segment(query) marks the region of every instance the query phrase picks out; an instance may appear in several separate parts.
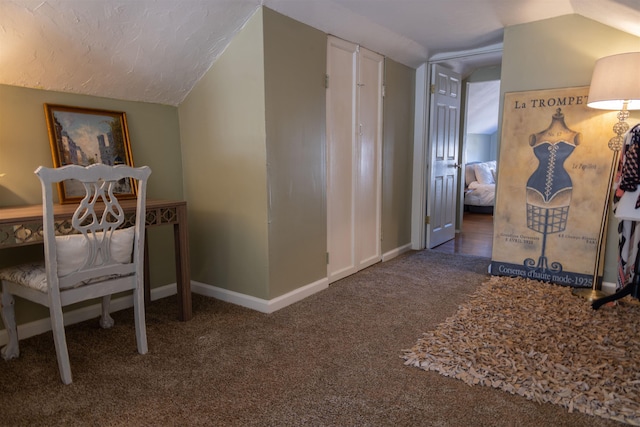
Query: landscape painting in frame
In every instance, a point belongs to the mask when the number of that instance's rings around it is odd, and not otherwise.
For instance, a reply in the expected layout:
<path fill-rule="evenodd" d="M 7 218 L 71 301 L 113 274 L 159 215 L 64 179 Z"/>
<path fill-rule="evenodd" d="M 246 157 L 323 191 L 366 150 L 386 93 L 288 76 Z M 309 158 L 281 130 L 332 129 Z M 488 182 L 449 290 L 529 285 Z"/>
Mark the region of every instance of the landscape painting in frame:
<path fill-rule="evenodd" d="M 609 178 L 615 153 L 606 145 L 613 134 L 612 127 L 616 120 L 615 112 L 605 112 L 587 107 L 588 87 L 505 93 L 504 104 L 495 213 L 491 275 L 524 277 L 572 287 L 592 287 L 594 278 L 601 281 L 602 265 L 599 249 L 600 233 L 605 204 L 609 195 Z"/>
<path fill-rule="evenodd" d="M 113 111 L 45 104 L 45 112 L 54 167 L 59 167 L 71 164 L 85 166 L 97 163 L 101 163 L 109 165 L 124 165 L 133 166 L 130 144 L 125 113 Z M 68 203 L 79 199 L 84 193 L 83 187 L 76 181 L 65 181 L 58 186 L 59 197 L 61 203 Z M 135 196 L 136 189 L 134 184 L 129 178 L 118 183 L 115 193 L 121 198 L 131 198 Z"/>

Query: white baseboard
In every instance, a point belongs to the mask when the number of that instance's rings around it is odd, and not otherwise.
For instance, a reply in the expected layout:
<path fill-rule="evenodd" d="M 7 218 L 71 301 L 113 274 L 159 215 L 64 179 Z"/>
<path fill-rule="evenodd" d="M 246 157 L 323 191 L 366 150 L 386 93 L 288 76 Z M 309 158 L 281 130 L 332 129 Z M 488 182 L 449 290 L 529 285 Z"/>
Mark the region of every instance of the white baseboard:
<path fill-rule="evenodd" d="M 316 293 L 328 288 L 329 284 L 326 277 L 315 282 L 294 290 L 288 293 L 271 300 L 267 300 L 199 282 L 192 281 L 192 292 L 205 296 L 212 297 L 227 302 L 249 308 L 264 313 L 272 313 L 276 311 L 301 300 Z M 382 262 L 392 259 L 408 251 L 412 250 L 411 243 L 388 252 L 382 255 Z"/>
<path fill-rule="evenodd" d="M 260 299 L 252 296 L 202 283 L 193 281 L 191 283 L 192 292 L 224 301 L 265 313 L 271 313 L 308 297 L 316 293 L 328 288 L 328 279 L 324 278 L 271 300 Z M 69 325 L 99 317 L 101 313 L 101 305 L 98 303 L 93 305 L 85 307 L 65 313 L 64 318 L 65 325 Z M 22 339 L 48 332 L 51 328 L 49 317 L 24 324 L 18 326 L 18 336 Z M 177 293 L 177 287 L 175 283 L 151 289 L 151 300 L 168 297 Z M 111 312 L 119 311 L 133 306 L 133 297 L 129 295 L 111 300 Z M 382 258 L 383 262 L 387 261 L 411 250 L 411 243 L 384 254 Z M 607 293 L 615 292 L 616 284 L 612 282 L 602 282 L 602 290 Z M 0 334 L 0 346 L 6 345 L 8 339 L 6 329 L 1 329 Z"/>
<path fill-rule="evenodd" d="M 616 289 L 616 283 L 612 282 L 605 282 L 603 281 L 601 288 L 602 291 L 608 294 L 610 294 L 615 293 Z"/>
<path fill-rule="evenodd" d="M 266 300 L 237 292 L 194 281 L 191 282 L 192 292 L 205 296 L 211 297 L 265 313 L 272 313 L 287 306 L 304 299 L 329 287 L 328 280 L 326 277 L 271 300 Z M 64 322 L 67 326 L 100 316 L 102 306 L 98 303 L 92 305 L 64 313 Z M 52 330 L 49 317 L 24 324 L 18 326 L 18 336 L 22 339 L 41 334 Z M 151 294 L 152 300 L 158 299 L 176 294 L 178 286 L 175 283 L 152 289 Z M 111 300 L 111 312 L 122 310 L 133 306 L 133 299 L 131 295 Z M 382 262 L 387 261 L 398 256 L 403 253 L 411 250 L 411 243 L 382 255 Z M 1 329 L 0 334 L 0 346 L 6 345 L 8 339 L 6 329 Z"/>
<path fill-rule="evenodd" d="M 192 291 L 198 294 L 215 298 L 227 302 L 249 308 L 264 313 L 272 313 L 278 310 L 301 300 L 316 293 L 328 288 L 328 278 L 323 278 L 317 281 L 270 300 L 263 299 L 233 291 L 198 282 L 192 281 Z"/>
<path fill-rule="evenodd" d="M 97 303 L 90 306 L 84 307 L 64 313 L 64 325 L 70 325 L 101 316 L 101 304 Z M 23 339 L 50 331 L 51 327 L 50 317 L 41 319 L 24 324 L 18 325 L 18 335 L 20 339 Z M 151 289 L 151 299 L 154 300 L 163 298 L 177 293 L 177 285 L 171 284 Z M 127 295 L 112 300 L 110 306 L 110 312 L 116 312 L 133 306 L 133 295 Z M 0 331 L 0 346 L 4 346 L 8 341 L 8 336 L 5 328 Z"/>
<path fill-rule="evenodd" d="M 388 252 L 384 253 L 382 256 L 382 262 L 385 262 L 390 260 L 402 254 L 411 250 L 412 250 L 412 246 L 411 243 L 409 243 L 405 245 Z"/>

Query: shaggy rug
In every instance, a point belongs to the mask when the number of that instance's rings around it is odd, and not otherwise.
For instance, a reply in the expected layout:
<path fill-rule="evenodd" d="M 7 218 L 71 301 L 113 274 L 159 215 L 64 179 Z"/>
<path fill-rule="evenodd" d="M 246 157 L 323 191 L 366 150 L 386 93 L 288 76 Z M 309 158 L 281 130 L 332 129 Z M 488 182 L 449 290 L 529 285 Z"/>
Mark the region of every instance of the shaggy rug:
<path fill-rule="evenodd" d="M 572 295 L 570 288 L 519 278 L 492 277 L 473 294 L 470 300 L 460 306 L 456 314 L 422 337 L 412 349 L 404 351 L 405 364 L 459 379 L 471 385 L 482 385 L 497 388 L 541 403 L 548 402 L 565 407 L 570 412 L 576 411 L 640 426 L 640 305 L 629 299 L 620 300 L 618 304 L 593 310 L 588 301 Z"/>

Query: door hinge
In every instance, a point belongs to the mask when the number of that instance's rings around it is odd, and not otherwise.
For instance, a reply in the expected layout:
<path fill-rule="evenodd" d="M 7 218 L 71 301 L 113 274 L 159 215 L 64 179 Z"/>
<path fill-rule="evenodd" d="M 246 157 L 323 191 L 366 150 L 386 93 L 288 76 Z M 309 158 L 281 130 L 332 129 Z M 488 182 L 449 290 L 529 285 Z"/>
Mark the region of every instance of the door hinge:
<path fill-rule="evenodd" d="M 425 224 L 430 224 L 430 216 L 425 216 Z"/>
<path fill-rule="evenodd" d="M 327 251 L 326 256 L 326 263 L 328 266 L 329 262 L 329 254 Z"/>
<path fill-rule="evenodd" d="M 324 85 L 325 83 L 325 88 L 328 89 L 329 87 L 329 75 L 327 74 L 325 74 L 325 80 Z"/>
<path fill-rule="evenodd" d="M 386 86 L 384 85 L 382 85 L 382 96 L 384 99 L 386 91 Z"/>
<path fill-rule="evenodd" d="M 431 94 L 435 94 L 435 86 L 436 85 L 432 84 L 430 86 L 430 92 Z"/>

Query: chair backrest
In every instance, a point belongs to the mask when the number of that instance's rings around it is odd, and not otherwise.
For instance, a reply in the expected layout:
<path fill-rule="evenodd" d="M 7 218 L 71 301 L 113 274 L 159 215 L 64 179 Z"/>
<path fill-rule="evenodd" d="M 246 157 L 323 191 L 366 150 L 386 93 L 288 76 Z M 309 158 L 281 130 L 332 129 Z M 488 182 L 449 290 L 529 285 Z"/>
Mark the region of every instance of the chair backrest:
<path fill-rule="evenodd" d="M 72 288 L 106 278 L 131 275 L 141 272 L 144 254 L 143 247 L 145 228 L 145 214 L 146 184 L 151 171 L 147 166 L 136 168 L 122 165 L 112 166 L 101 164 L 94 164 L 86 167 L 75 165 L 69 165 L 58 168 L 39 167 L 35 172 L 41 181 L 43 200 L 43 231 L 47 279 L 49 283 L 49 292 L 57 293 L 62 289 Z M 71 222 L 71 230 L 65 230 L 63 237 L 59 233 L 54 218 L 53 185 L 68 180 L 77 180 L 85 191 L 77 203 Z M 136 199 L 135 226 L 127 228 L 121 228 L 128 222 L 116 192 L 118 182 L 124 179 L 133 180 L 137 188 Z"/>

